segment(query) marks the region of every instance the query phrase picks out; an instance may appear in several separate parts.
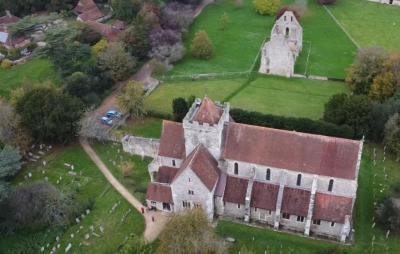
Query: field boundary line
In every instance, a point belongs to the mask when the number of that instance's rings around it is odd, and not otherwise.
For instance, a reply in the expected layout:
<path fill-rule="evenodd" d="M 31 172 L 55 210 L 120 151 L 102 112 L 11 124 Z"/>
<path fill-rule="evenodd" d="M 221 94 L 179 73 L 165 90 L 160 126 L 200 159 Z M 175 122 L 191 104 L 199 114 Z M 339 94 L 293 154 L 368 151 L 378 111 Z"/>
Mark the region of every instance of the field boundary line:
<path fill-rule="evenodd" d="M 353 43 L 357 48 L 358 49 L 362 48 L 360 46 L 350 34 L 337 19 L 329 9 L 329 8 L 324 5 L 323 6 L 326 11 L 331 17 L 335 22 L 342 30 Z"/>

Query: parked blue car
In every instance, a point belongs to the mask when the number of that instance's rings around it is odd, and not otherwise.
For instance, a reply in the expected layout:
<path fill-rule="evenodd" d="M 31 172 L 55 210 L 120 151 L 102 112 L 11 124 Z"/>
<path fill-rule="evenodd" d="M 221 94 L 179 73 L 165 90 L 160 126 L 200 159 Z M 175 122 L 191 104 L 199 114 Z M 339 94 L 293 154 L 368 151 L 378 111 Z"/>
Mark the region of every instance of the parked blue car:
<path fill-rule="evenodd" d="M 111 110 L 106 113 L 106 117 L 107 117 L 111 119 L 117 118 L 120 119 L 124 116 L 123 115 L 121 112 L 115 110 Z"/>
<path fill-rule="evenodd" d="M 101 119 L 101 123 L 106 125 L 108 126 L 112 126 L 113 124 L 113 120 L 108 117 L 102 117 Z"/>

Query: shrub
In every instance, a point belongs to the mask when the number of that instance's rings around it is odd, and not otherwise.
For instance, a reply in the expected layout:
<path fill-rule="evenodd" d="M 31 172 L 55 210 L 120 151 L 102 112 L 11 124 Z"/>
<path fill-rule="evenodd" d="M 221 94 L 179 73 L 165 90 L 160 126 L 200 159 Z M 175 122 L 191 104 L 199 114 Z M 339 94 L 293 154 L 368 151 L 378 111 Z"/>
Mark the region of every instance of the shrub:
<path fill-rule="evenodd" d="M 378 222 L 387 230 L 391 230 L 392 233 L 399 234 L 400 232 L 400 199 L 394 198 L 387 198 L 381 202 L 378 206 L 376 210 L 376 214 L 378 219 Z"/>
<path fill-rule="evenodd" d="M 21 50 L 16 48 L 11 48 L 13 49 L 8 50 L 8 58 L 12 60 L 16 60 L 20 58 L 21 56 Z"/>
<path fill-rule="evenodd" d="M 394 154 L 397 158 L 400 158 L 400 116 L 398 112 L 391 117 L 390 118 L 385 125 L 384 138 L 384 142 L 390 152 Z"/>
<path fill-rule="evenodd" d="M 353 130 L 347 125 L 338 125 L 322 121 L 316 121 L 306 118 L 299 118 L 279 116 L 264 114 L 257 112 L 250 112 L 240 109 L 232 109 L 230 112 L 231 117 L 237 122 L 246 124 L 262 126 L 267 127 L 301 132 L 324 135 L 329 136 L 347 138 L 353 138 L 354 134 Z"/>
<path fill-rule="evenodd" d="M 131 176 L 133 172 L 134 166 L 135 165 L 131 162 L 123 162 L 121 166 L 122 175 L 125 177 Z"/>
<path fill-rule="evenodd" d="M 13 63 L 12 61 L 8 59 L 4 59 L 1 63 L 1 68 L 6 69 L 10 69 L 12 67 Z"/>
<path fill-rule="evenodd" d="M 189 109 L 189 106 L 187 102 L 184 98 L 180 97 L 179 98 L 175 98 L 172 103 L 173 113 L 174 120 L 178 122 L 182 122 L 183 119 L 187 113 Z"/>
<path fill-rule="evenodd" d="M 253 3 L 255 7 L 257 13 L 261 14 L 262 15 L 268 15 L 270 16 L 276 14 L 281 4 L 281 1 L 279 0 L 254 0 Z"/>
<path fill-rule="evenodd" d="M 207 60 L 212 58 L 214 54 L 214 47 L 206 32 L 202 30 L 196 33 L 195 37 L 192 42 L 192 53 L 193 57 Z"/>

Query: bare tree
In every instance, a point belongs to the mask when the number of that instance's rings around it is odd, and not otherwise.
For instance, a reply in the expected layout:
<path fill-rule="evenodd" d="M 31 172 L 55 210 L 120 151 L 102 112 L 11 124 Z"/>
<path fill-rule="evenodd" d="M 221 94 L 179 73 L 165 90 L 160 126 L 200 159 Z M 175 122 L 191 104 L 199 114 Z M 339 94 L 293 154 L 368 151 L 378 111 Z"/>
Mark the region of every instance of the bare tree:
<path fill-rule="evenodd" d="M 79 135 L 86 138 L 93 139 L 100 141 L 108 140 L 110 136 L 108 130 L 105 126 L 101 125 L 99 121 L 96 117 L 96 115 L 94 111 L 87 111 L 84 115 L 80 121 L 80 126 Z"/>

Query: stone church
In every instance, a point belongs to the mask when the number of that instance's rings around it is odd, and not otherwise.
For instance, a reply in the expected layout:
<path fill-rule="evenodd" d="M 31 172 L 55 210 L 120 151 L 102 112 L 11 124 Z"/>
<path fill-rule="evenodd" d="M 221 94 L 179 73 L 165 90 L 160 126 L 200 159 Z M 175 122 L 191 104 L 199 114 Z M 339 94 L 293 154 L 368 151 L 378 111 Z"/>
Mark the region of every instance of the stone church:
<path fill-rule="evenodd" d="M 303 31 L 295 15 L 292 11 L 286 11 L 277 19 L 271 33 L 271 39 L 263 46 L 261 54 L 261 62 L 259 72 L 265 74 L 269 74 L 289 77 L 293 76 L 294 72 L 295 61 L 302 49 L 303 37 Z"/>
<path fill-rule="evenodd" d="M 149 208 L 169 212 L 179 212 L 198 207 L 203 209 L 211 220 L 218 217 L 225 217 L 280 229 L 298 232 L 303 234 L 323 237 L 345 242 L 351 239 L 353 209 L 356 198 L 357 182 L 363 142 L 337 138 L 235 123 L 229 115 L 230 107 L 228 103 L 223 104 L 215 103 L 206 97 L 202 100 L 197 98 L 182 123 L 163 121 L 161 140 L 147 140 L 135 137 L 127 136 L 122 140 L 124 151 L 154 158 L 148 168 L 151 179 L 147 192 L 146 201 Z"/>

